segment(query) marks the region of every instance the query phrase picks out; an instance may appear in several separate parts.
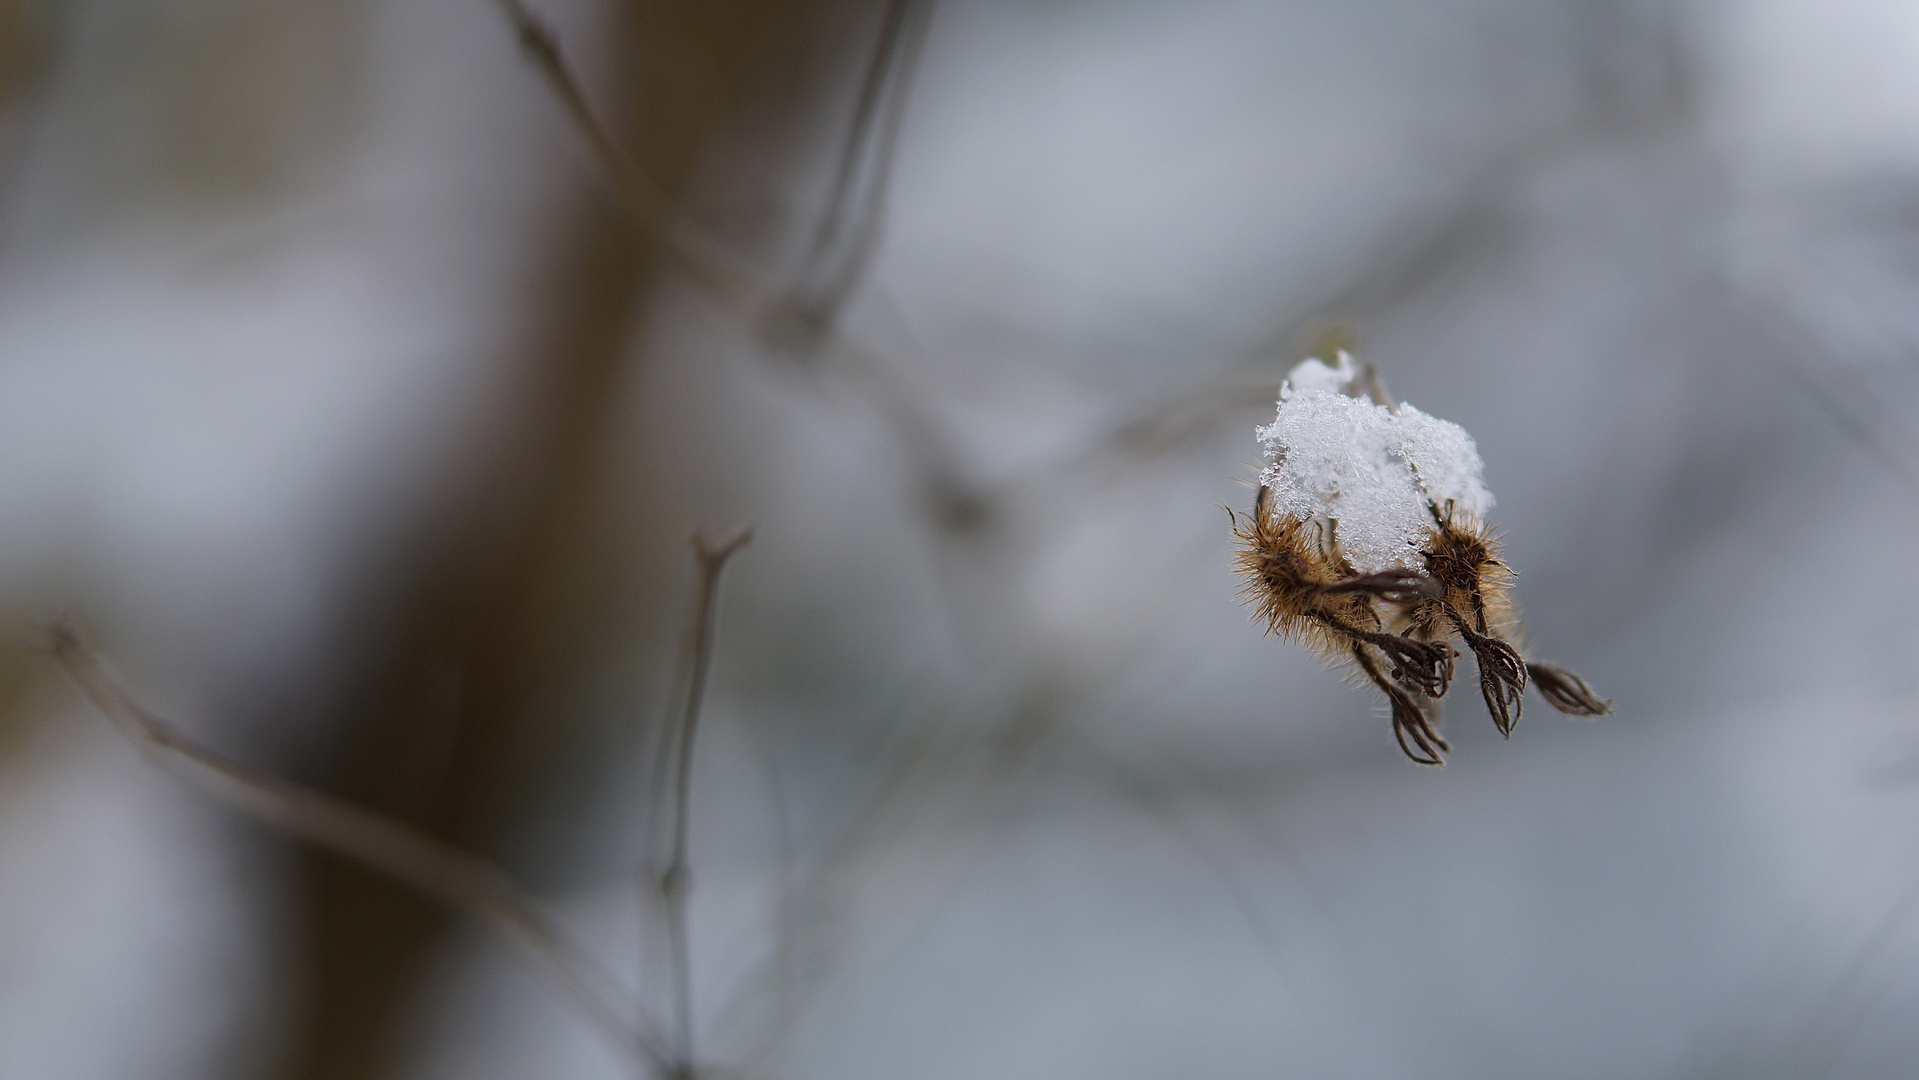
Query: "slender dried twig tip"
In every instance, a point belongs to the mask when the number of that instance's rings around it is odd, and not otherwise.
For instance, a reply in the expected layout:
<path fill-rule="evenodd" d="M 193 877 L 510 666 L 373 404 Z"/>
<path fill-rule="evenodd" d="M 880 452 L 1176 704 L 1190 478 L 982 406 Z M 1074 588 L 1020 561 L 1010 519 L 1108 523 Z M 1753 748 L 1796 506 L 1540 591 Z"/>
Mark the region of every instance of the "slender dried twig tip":
<path fill-rule="evenodd" d="M 676 1042 L 673 1075 L 695 1075 L 694 1007 L 687 905 L 692 884 L 688 855 L 691 773 L 695 738 L 714 648 L 718 584 L 727 561 L 750 541 L 754 532 L 750 525 L 742 524 L 718 534 L 703 525 L 689 538 L 701 571 L 687 644 L 685 697 L 678 721 L 656 761 L 654 789 L 663 796 L 667 768 L 671 766 L 670 853 L 656 884 L 665 907 L 674 997 Z"/>
<path fill-rule="evenodd" d="M 1562 713 L 1582 717 L 1596 717 L 1610 714 L 1612 702 L 1598 697 L 1595 691 L 1577 674 L 1556 666 L 1539 662 L 1528 662 L 1526 666 L 1531 675 L 1533 683 L 1547 701 Z"/>
<path fill-rule="evenodd" d="M 700 526 L 689 539 L 703 568 L 715 568 L 721 566 L 752 539 L 754 530 L 750 524 L 743 523 L 715 536 L 706 526 Z"/>

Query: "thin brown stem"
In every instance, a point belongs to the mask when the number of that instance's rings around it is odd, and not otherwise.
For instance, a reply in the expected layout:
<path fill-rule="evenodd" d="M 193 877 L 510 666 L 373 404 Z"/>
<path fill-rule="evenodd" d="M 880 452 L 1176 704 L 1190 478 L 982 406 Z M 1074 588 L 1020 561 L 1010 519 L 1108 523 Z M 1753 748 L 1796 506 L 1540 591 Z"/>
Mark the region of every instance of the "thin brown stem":
<path fill-rule="evenodd" d="M 657 1024 L 644 1012 L 624 1003 L 626 995 L 495 866 L 410 826 L 333 797 L 253 769 L 199 745 L 171 723 L 144 709 L 120 686 L 103 661 L 70 623 L 61 621 L 49 629 L 49 651 L 87 697 L 151 763 L 208 796 L 263 823 L 354 858 L 469 914 L 498 941 L 523 958 L 606 1039 L 624 1059 L 662 1074 L 669 1070 Z"/>
<path fill-rule="evenodd" d="M 693 993 L 687 914 L 691 882 L 687 856 L 693 747 L 713 654 L 719 581 L 727 561 L 751 539 L 752 529 L 742 526 L 716 540 L 701 529 L 691 538 L 700 576 L 686 643 L 684 695 L 676 721 L 668 731 L 655 759 L 655 797 L 664 796 L 665 770 L 671 767 L 670 846 L 667 862 L 656 883 L 665 910 L 674 1001 L 675 1034 L 675 1076 L 692 1076 L 695 1062 Z"/>
<path fill-rule="evenodd" d="M 1384 406 L 1392 413 L 1398 414 L 1400 407 L 1392 398 L 1386 388 L 1377 366 L 1369 362 L 1361 364 L 1359 372 L 1345 391 L 1349 396 L 1368 399 L 1374 404 Z"/>
<path fill-rule="evenodd" d="M 555 33 L 520 0 L 498 0 L 524 51 L 613 182 L 625 208 L 637 226 L 655 237 L 697 284 L 741 321 L 776 343 L 800 330 L 812 353 L 837 361 L 869 396 L 915 458 L 933 508 L 944 524 L 970 525 L 984 518 L 986 501 L 960 473 L 951 449 L 939 435 L 937 421 L 905 391 L 889 360 L 838 331 L 830 320 L 799 313 L 815 301 L 792 301 L 813 289 L 804 281 L 790 290 L 676 208 L 640 165 L 611 138 L 562 53 Z M 885 162 L 891 157 L 913 59 L 924 36 L 933 0 L 893 0 L 876 61 L 889 76 L 863 95 L 852 143 L 879 142 L 869 153 L 879 173 L 857 199 L 864 209 L 863 233 L 874 233 L 884 191 Z M 845 273 L 847 288 L 858 271 L 857 259 Z"/>
<path fill-rule="evenodd" d="M 1328 594 L 1361 593 L 1374 596 L 1391 603 L 1408 603 L 1422 599 L 1438 598 L 1444 591 L 1435 579 L 1417 570 L 1397 569 L 1356 576 L 1336 584 L 1323 587 L 1322 592 Z"/>
<path fill-rule="evenodd" d="M 893 158 L 916 62 L 930 21 L 934 0 L 888 0 L 840 159 L 828 207 L 788 301 L 791 314 L 814 335 L 832 323 L 841 304 L 857 282 L 879 234 Z"/>
<path fill-rule="evenodd" d="M 637 169 L 612 139 L 598 119 L 583 90 L 563 57 L 557 34 L 519 0 L 498 0 L 526 57 L 541 74 L 575 126 L 607 169 L 627 183 L 644 183 Z"/>
<path fill-rule="evenodd" d="M 746 261 L 687 218 L 669 200 L 638 162 L 611 137 L 566 60 L 555 32 L 520 0 L 498 0 L 528 61 L 537 69 L 570 121 L 613 180 L 624 207 L 640 226 L 654 235 L 702 283 L 724 299 L 742 302 L 747 311 L 759 311 L 780 291 Z"/>

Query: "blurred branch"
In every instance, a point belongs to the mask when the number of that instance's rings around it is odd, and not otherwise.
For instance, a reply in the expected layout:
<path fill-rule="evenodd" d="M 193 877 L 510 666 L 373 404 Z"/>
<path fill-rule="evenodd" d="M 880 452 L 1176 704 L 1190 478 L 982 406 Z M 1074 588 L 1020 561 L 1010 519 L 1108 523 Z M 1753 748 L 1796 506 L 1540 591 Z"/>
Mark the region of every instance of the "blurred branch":
<path fill-rule="evenodd" d="M 784 286 L 672 205 L 642 168 L 611 138 L 569 67 L 554 32 L 519 0 L 498 0 L 526 54 L 617 187 L 623 206 L 639 226 L 656 237 L 699 285 L 764 342 L 839 364 L 901 440 L 921 474 L 936 516 L 942 521 L 967 523 L 978 519 L 979 499 L 961 475 L 955 452 L 940 435 L 932 413 L 918 403 L 885 357 L 839 332 L 819 307 L 829 291 L 834 308 L 844 300 L 878 231 L 878 222 L 905 98 L 905 88 L 930 19 L 933 0 L 891 0 L 859 103 L 832 202 L 798 285 Z"/>
<path fill-rule="evenodd" d="M 714 646 L 719 579 L 726 564 L 753 537 L 750 526 L 740 526 L 716 539 L 702 529 L 691 538 L 700 576 L 682 664 L 685 673 L 682 708 L 675 724 L 666 730 L 654 759 L 653 780 L 649 788 L 652 799 L 664 801 L 671 768 L 670 849 L 666 864 L 655 881 L 665 909 L 669 941 L 677 1039 L 675 1075 L 693 1076 L 694 1048 L 692 986 L 686 908 L 691 885 L 687 855 L 692 753 Z M 650 816 L 649 825 L 658 820 L 658 811 Z"/>
<path fill-rule="evenodd" d="M 861 90 L 829 204 L 787 303 L 787 314 L 814 337 L 832 325 L 840 307 L 856 283 L 879 236 L 890 174 L 906 102 L 936 0 L 889 0 Z"/>
<path fill-rule="evenodd" d="M 930 24 L 935 0 L 888 0 L 857 101 L 828 206 L 796 281 L 784 286 L 672 207 L 609 137 L 569 70 L 552 33 L 518 0 L 500 0 L 528 54 L 643 223 L 657 234 L 680 262 L 763 342 L 839 367 L 895 434 L 913 462 L 933 521 L 947 533 L 969 533 L 995 517 L 997 509 L 1020 490 L 1073 478 L 1114 451 L 1160 456 L 1244 409 L 1269 405 L 1282 366 L 1271 361 L 1289 350 L 1271 341 L 1223 376 L 1156 402 L 1074 451 L 990 490 L 967 476 L 962 454 L 942 432 L 938 416 L 900 373 L 898 362 L 840 332 L 834 322 L 878 236 L 886 187 L 914 68 Z M 1386 229 L 1369 254 L 1312 309 L 1365 317 L 1394 307 L 1472 262 L 1497 257 L 1510 242 L 1516 178 L 1586 143 L 1594 126 L 1608 123 L 1608 116 L 1581 114 L 1574 121 L 1522 140 L 1465 184 L 1461 196 L 1436 206 L 1421 207 Z M 1318 315 L 1291 321 L 1283 337 L 1294 337 L 1320 319 Z"/>
<path fill-rule="evenodd" d="M 645 230 L 657 237 L 703 285 L 724 299 L 753 309 L 780 290 L 747 261 L 717 240 L 673 206 L 642 167 L 608 133 L 567 62 L 554 31 L 519 0 L 498 0 L 527 59 L 537 70 L 595 156 L 615 182 L 623 206 Z"/>
<path fill-rule="evenodd" d="M 624 1018 L 635 1013 L 615 984 L 492 864 L 454 848 L 414 828 L 327 795 L 250 768 L 200 746 L 167 721 L 144 709 L 118 684 L 102 660 L 71 624 L 62 620 L 49 629 L 50 652 L 89 699 L 151 763 L 208 796 L 263 823 L 364 862 L 474 917 L 493 937 L 535 968 L 624 1058 L 660 1072 L 667 1071 L 656 1024 L 642 1012 L 637 1024 Z"/>
<path fill-rule="evenodd" d="M 775 911 L 772 946 L 749 978 L 740 981 L 721 1013 L 733 1013 L 751 1035 L 742 1058 L 749 1068 L 764 1067 L 820 995 L 807 992 L 807 986 L 831 978 L 850 944 L 854 924 L 865 934 L 951 894 L 947 886 L 977 860 L 983 844 L 997 833 L 1011 796 L 1033 780 L 1033 768 L 1056 743 L 1055 699 L 1050 685 L 1031 687 L 985 721 L 942 691 L 916 686 L 909 699 L 885 708 L 905 717 L 902 742 L 890 753 L 880 781 L 799 875 L 783 880 Z M 937 830 L 938 843 L 924 842 L 931 830 Z"/>
<path fill-rule="evenodd" d="M 1774 365 L 1862 454 L 1880 464 L 1910 494 L 1919 495 L 1919 454 L 1905 406 L 1912 401 L 1914 353 L 1905 346 L 1877 360 L 1820 333 L 1819 320 L 1805 310 L 1805 305 L 1784 289 L 1727 276 L 1715 284 L 1737 303 L 1740 314 L 1760 323 L 1771 338 L 1786 345 L 1786 353 Z"/>

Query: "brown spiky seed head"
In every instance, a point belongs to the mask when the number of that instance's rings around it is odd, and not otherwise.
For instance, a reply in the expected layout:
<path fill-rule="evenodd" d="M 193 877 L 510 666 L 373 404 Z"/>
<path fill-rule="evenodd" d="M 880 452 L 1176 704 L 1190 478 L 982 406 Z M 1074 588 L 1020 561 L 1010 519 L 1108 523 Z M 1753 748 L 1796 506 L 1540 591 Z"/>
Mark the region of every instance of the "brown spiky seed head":
<path fill-rule="evenodd" d="M 1508 592 L 1512 575 L 1501 558 L 1499 543 L 1486 524 L 1449 506 L 1434 509 L 1434 523 L 1421 554 L 1428 574 L 1439 584 L 1441 596 L 1411 606 L 1409 631 L 1416 636 L 1444 638 L 1449 633 L 1446 611 L 1449 607 L 1477 633 L 1508 637 L 1514 628 Z"/>
<path fill-rule="evenodd" d="M 1328 591 L 1353 576 L 1351 568 L 1316 525 L 1276 511 L 1262 497 L 1249 514 L 1235 514 L 1233 564 L 1241 583 L 1241 596 L 1254 610 L 1254 618 L 1276 636 L 1303 644 L 1330 662 L 1342 662 L 1351 642 L 1327 626 L 1327 621 L 1371 630 L 1380 626 L 1373 599 L 1364 593 Z"/>

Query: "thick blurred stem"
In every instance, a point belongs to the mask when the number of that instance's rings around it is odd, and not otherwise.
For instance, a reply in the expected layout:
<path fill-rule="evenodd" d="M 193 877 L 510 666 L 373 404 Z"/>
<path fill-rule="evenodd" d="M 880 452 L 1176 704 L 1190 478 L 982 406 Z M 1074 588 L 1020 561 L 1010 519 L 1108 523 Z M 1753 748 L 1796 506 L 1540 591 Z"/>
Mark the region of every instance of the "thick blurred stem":
<path fill-rule="evenodd" d="M 333 636 L 344 661 L 325 669 L 330 695 L 317 699 L 303 682 L 285 706 L 326 709 L 311 725 L 336 736 L 325 785 L 401 820 L 479 851 L 527 828 L 562 788 L 568 746 L 598 730 L 578 688 L 605 664 L 608 636 L 648 606 L 607 585 L 628 572 L 643 528 L 618 512 L 634 494 L 611 483 L 631 473 L 623 440 L 633 396 L 628 390 L 649 310 L 641 303 L 651 272 L 675 258 L 674 230 L 634 228 L 636 197 L 616 205 L 562 184 L 556 213 L 528 217 L 553 221 L 514 294 L 527 298 L 501 344 L 502 391 L 445 452 L 461 470 L 395 548 L 369 565 L 364 605 L 348 606 Z M 564 75 L 556 39 L 517 4 L 505 9 L 541 76 L 561 100 L 555 124 L 593 122 L 595 154 L 629 160 L 667 206 L 682 198 L 708 137 L 766 69 L 769 48 L 789 49 L 797 0 L 711 0 L 701 3 L 618 3 L 597 32 L 614 79 L 602 87 Z M 301 985 L 286 996 L 295 1010 L 279 1075 L 287 1080 L 358 1080 L 391 1075 L 449 925 L 443 914 L 355 867 L 319 858 L 303 862 L 290 898 Z M 522 78 L 537 93 L 528 70 L 502 69 L 498 79 Z"/>

